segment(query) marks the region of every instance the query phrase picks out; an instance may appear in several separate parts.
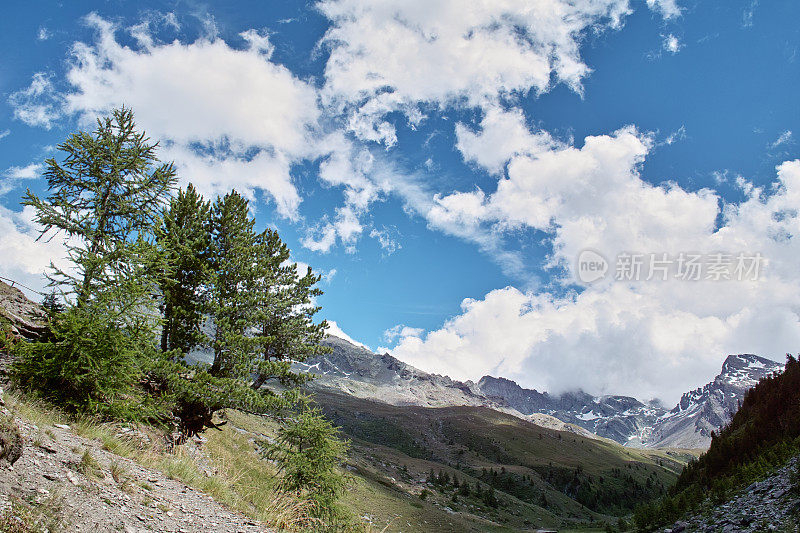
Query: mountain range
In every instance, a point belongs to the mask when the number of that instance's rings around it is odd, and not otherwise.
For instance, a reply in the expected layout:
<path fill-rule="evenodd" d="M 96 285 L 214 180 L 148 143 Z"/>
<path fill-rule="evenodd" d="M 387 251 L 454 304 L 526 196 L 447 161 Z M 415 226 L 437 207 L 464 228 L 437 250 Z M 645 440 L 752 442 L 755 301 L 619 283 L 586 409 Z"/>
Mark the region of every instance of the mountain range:
<path fill-rule="evenodd" d="M 460 382 L 448 377 L 425 372 L 402 362 L 388 354 L 377 354 L 338 337 L 328 336 L 323 342 L 332 349 L 331 353 L 297 364 L 298 368 L 318 375 L 310 387 L 316 390 L 331 390 L 395 405 L 407 405 L 427 407 L 468 406 L 482 406 L 515 415 L 547 428 L 610 439 L 631 447 L 708 448 L 712 433 L 729 422 L 748 389 L 765 376 L 782 370 L 782 364 L 751 354 L 731 355 L 727 357 L 718 376 L 710 383 L 684 394 L 679 403 L 669 410 L 657 401 L 644 402 L 629 396 L 594 396 L 582 391 L 554 395 L 522 387 L 513 381 L 502 377 L 483 376 L 477 383 L 472 381 Z"/>

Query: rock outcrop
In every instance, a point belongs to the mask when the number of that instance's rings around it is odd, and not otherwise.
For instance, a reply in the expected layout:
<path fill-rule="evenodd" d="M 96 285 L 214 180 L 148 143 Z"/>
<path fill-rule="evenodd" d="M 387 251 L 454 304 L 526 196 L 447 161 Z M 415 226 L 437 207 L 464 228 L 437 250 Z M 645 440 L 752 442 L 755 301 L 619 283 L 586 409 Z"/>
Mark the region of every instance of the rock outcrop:
<path fill-rule="evenodd" d="M 0 280 L 0 327 L 7 326 L 13 335 L 27 339 L 37 338 L 45 329 L 46 325 L 46 315 L 40 306 L 26 297 L 22 291 L 5 283 Z"/>

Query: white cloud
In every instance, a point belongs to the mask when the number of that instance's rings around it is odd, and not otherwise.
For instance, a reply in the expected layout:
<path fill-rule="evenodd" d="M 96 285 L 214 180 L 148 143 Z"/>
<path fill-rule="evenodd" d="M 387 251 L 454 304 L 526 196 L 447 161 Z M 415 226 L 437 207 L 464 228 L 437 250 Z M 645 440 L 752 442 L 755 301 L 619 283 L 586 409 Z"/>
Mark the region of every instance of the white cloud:
<path fill-rule="evenodd" d="M 663 49 L 672 54 L 676 54 L 683 46 L 680 41 L 679 38 L 672 34 L 668 34 L 663 37 L 663 44 L 662 42 Z"/>
<path fill-rule="evenodd" d="M 474 132 L 462 123 L 458 123 L 455 128 L 457 140 L 456 146 L 466 161 L 475 163 L 494 173 L 501 173 L 506 162 L 514 156 L 525 154 L 535 154 L 559 145 L 547 131 L 530 132 L 525 122 L 525 118 L 521 110 L 513 109 L 505 111 L 496 106 L 490 106 L 485 111 L 480 123 L 480 132 Z"/>
<path fill-rule="evenodd" d="M 10 167 L 2 172 L 3 179 L 0 183 L 0 196 L 5 194 L 17 186 L 19 181 L 33 179 L 40 177 L 43 169 L 45 165 L 38 163 L 32 163 L 23 167 L 15 166 Z"/>
<path fill-rule="evenodd" d="M 0 131 L 0 141 L 9 135 L 10 135 L 10 130 L 8 129 L 4 129 L 6 130 Z"/>
<path fill-rule="evenodd" d="M 322 276 L 322 281 L 326 284 L 331 284 L 333 280 L 333 279 L 337 273 L 337 269 L 334 268 L 327 271 L 323 271 Z"/>
<path fill-rule="evenodd" d="M 53 85 L 49 75 L 43 72 L 39 72 L 33 75 L 31 83 L 28 88 L 12 93 L 7 100 L 13 109 L 15 118 L 31 126 L 40 126 L 50 130 L 54 121 L 61 117 L 60 99 Z"/>
<path fill-rule="evenodd" d="M 647 4 L 650 9 L 654 11 L 659 12 L 664 19 L 672 19 L 680 16 L 682 11 L 678 5 L 676 0 L 647 0 Z"/>
<path fill-rule="evenodd" d="M 386 189 L 375 181 L 375 175 L 382 171 L 376 167 L 375 158 L 368 150 L 354 146 L 341 132 L 336 132 L 319 141 L 327 155 L 320 164 L 319 177 L 325 185 L 344 187 L 344 205 L 337 207 L 332 221 L 325 217 L 314 227 L 310 228 L 302 242 L 305 247 L 313 251 L 324 253 L 329 252 L 337 242 L 341 243 L 348 252 L 354 252 L 356 243 L 365 229 L 360 219 L 368 211 L 370 204 L 379 199 L 381 193 Z"/>
<path fill-rule="evenodd" d="M 40 26 L 37 33 L 37 39 L 40 41 L 45 41 L 49 39 L 52 35 L 52 33 L 44 26 Z"/>
<path fill-rule="evenodd" d="M 774 142 L 770 144 L 770 148 L 776 148 L 782 145 L 790 144 L 794 142 L 793 139 L 793 132 L 790 130 L 786 130 L 779 135 L 779 136 Z"/>
<path fill-rule="evenodd" d="M 389 231 L 385 229 L 380 230 L 373 228 L 370 233 L 370 237 L 377 239 L 382 249 L 389 255 L 390 255 L 403 247 L 397 240 L 393 238 Z"/>
<path fill-rule="evenodd" d="M 31 179 L 39 177 L 44 167 L 43 164 L 37 163 L 32 163 L 23 167 L 13 166 L 6 169 L 3 174 L 8 178 L 18 180 Z"/>
<path fill-rule="evenodd" d="M 0 205 L 0 275 L 12 279 L 39 291 L 44 291 L 47 281 L 44 275 L 52 261 L 65 270 L 69 266 L 65 258 L 66 250 L 63 244 L 63 239 L 57 238 L 38 240 L 40 228 L 34 221 L 34 209 L 26 206 L 22 211 L 12 211 Z"/>
<path fill-rule="evenodd" d="M 327 320 L 328 326 L 326 332 L 327 334 L 335 336 L 345 340 L 355 345 L 366 349 L 372 351 L 370 347 L 362 343 L 355 340 L 344 332 L 338 325 L 335 321 Z"/>
<path fill-rule="evenodd" d="M 386 341 L 391 342 L 395 341 L 397 339 L 403 339 L 407 337 L 417 337 L 424 333 L 424 329 L 411 327 L 404 325 L 397 325 L 389 329 L 385 330 L 383 336 Z"/>
<path fill-rule="evenodd" d="M 202 37 L 191 43 L 159 43 L 151 36 L 150 27 L 155 24 L 177 27 L 174 17 L 149 18 L 140 24 L 124 30 L 92 13 L 85 20 L 97 32 L 94 43 L 74 43 L 66 77 L 70 89 L 63 94 L 56 94 L 48 77 L 38 73 L 29 88 L 11 96 L 16 116 L 27 123 L 49 127 L 59 113 L 77 114 L 85 124 L 91 125 L 95 117 L 123 104 L 135 110 L 138 124 L 152 137 L 162 141 L 161 159 L 175 159 L 181 176 L 207 194 L 215 194 L 236 187 L 251 196 L 256 188 L 271 195 L 281 215 L 295 218 L 300 199 L 289 171 L 293 162 L 325 155 L 317 149 L 319 110 L 315 88 L 296 78 L 288 69 L 271 61 L 272 48 L 267 37 L 252 30 L 241 35 L 250 45 L 242 50 L 232 48 L 218 37 Z M 122 44 L 115 35 L 126 30 L 138 44 L 133 47 Z"/>
<path fill-rule="evenodd" d="M 677 130 L 671 133 L 664 139 L 663 144 L 669 146 L 679 141 L 686 139 L 686 129 L 684 124 Z"/>
<path fill-rule="evenodd" d="M 336 209 L 336 215 L 332 223 L 325 218 L 321 224 L 310 230 L 302 240 L 303 246 L 313 251 L 323 253 L 328 253 L 339 239 L 348 253 L 355 253 L 355 244 L 363 231 L 363 227 L 359 221 L 358 214 L 352 207 L 347 205 Z"/>
<path fill-rule="evenodd" d="M 627 0 L 576 1 L 546 0 L 531 3 L 521 0 L 462 2 L 454 0 L 387 2 L 377 3 L 366 0 L 324 0 L 317 7 L 333 22 L 322 41 L 332 51 L 326 65 L 323 97 L 328 104 L 348 115 L 350 128 L 359 138 L 393 145 L 396 141 L 395 129 L 384 117 L 391 111 L 402 111 L 412 125 L 423 119 L 425 104 L 480 106 L 512 93 L 545 92 L 555 83 L 564 83 L 580 93 L 583 79 L 591 71 L 580 56 L 580 43 L 584 32 L 609 27 L 617 28 L 630 11 Z"/>
<path fill-rule="evenodd" d="M 800 309 L 796 304 L 800 289 L 795 272 L 800 246 L 794 236 L 800 232 L 800 160 L 778 166 L 778 185 L 769 191 L 737 179 L 747 199 L 739 204 L 720 206 L 720 198 L 711 190 L 686 191 L 673 183 L 654 185 L 640 179 L 640 166 L 655 144 L 652 137 L 629 126 L 611 134 L 587 137 L 581 147 L 560 145 L 535 153 L 508 149 L 503 141 L 494 140 L 504 157 L 482 158 L 482 163 L 493 169 L 511 153 L 507 168 L 493 193 L 476 190 L 439 196 L 428 216 L 435 226 L 502 233 L 527 228 L 543 232 L 554 248 L 547 265 L 565 269 L 564 288 L 525 292 L 510 287 L 489 292 L 483 299 L 463 301 L 461 314 L 449 320 L 438 330 L 402 338 L 392 352 L 396 357 L 422 368 L 464 379 L 475 379 L 486 373 L 506 375 L 527 385 L 557 392 L 582 387 L 596 393 L 625 393 L 648 397 L 654 394 L 671 402 L 682 392 L 715 375 L 725 353 L 753 352 L 780 359 L 800 343 Z M 759 281 L 599 283 L 572 293 L 575 258 L 584 248 L 596 249 L 612 260 L 623 252 L 660 253 L 699 252 L 762 253 L 769 264 Z M 481 135 L 479 131 L 474 142 L 480 146 Z M 559 270 L 551 270 L 557 283 Z"/>
<path fill-rule="evenodd" d="M 304 276 L 308 270 L 308 268 L 312 268 L 313 274 L 321 276 L 321 281 L 326 284 L 330 284 L 337 272 L 336 268 L 327 271 L 323 269 L 315 268 L 304 262 L 300 261 L 293 261 L 297 266 L 297 271 L 300 276 Z"/>

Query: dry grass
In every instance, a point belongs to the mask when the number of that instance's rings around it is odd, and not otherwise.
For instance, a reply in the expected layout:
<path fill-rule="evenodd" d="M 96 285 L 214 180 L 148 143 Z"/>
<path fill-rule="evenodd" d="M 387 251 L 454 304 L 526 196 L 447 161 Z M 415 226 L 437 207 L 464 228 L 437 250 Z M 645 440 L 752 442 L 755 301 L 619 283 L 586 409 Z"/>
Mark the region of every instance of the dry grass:
<path fill-rule="evenodd" d="M 208 475 L 202 471 L 184 446 L 177 446 L 172 453 L 163 455 L 159 468 L 172 478 L 177 479 L 208 494 L 221 503 L 253 519 L 280 530 L 293 531 L 308 531 L 319 525 L 318 521 L 309 517 L 309 504 L 289 495 L 283 494 L 275 489 L 275 468 L 259 456 L 247 436 L 238 432 L 229 424 L 221 431 L 210 431 L 206 434 L 208 439 L 205 448 L 214 474 Z"/>
<path fill-rule="evenodd" d="M 86 449 L 82 455 L 81 459 L 77 467 L 78 471 L 79 471 L 88 477 L 97 478 L 101 478 L 105 477 L 104 473 L 100 465 L 88 449 Z"/>
<path fill-rule="evenodd" d="M 69 530 L 69 525 L 63 517 L 63 499 L 61 495 L 53 494 L 43 502 L 27 502 L 15 497 L 9 498 L 8 503 L 0 514 L 0 531 L 7 533 L 56 533 Z"/>
<path fill-rule="evenodd" d="M 124 485 L 127 480 L 127 477 L 124 477 L 128 470 L 118 461 L 112 461 L 110 465 L 110 473 L 115 483 L 122 485 Z"/>
<path fill-rule="evenodd" d="M 146 467 L 159 470 L 167 475 L 207 494 L 220 503 L 270 527 L 284 531 L 309 531 L 322 529 L 319 521 L 310 517 L 310 504 L 276 489 L 276 467 L 260 457 L 253 441 L 253 435 L 274 435 L 277 425 L 271 420 L 229 411 L 230 423 L 224 426 L 222 431 L 210 430 L 205 433 L 207 440 L 202 449 L 212 473 L 200 468 L 186 445 L 166 449 L 164 435 L 154 428 L 139 426 L 127 434 L 121 433 L 122 425 L 102 422 L 90 417 L 73 418 L 38 400 L 6 393 L 6 402 L 15 413 L 41 427 L 67 423 L 73 432 L 85 438 L 101 442 L 104 450 L 132 460 Z M 104 476 L 101 464 L 85 449 L 77 468 L 84 474 L 99 477 Z M 109 468 L 111 477 L 124 488 L 130 483 L 121 461 L 112 461 Z M 47 430 L 40 439 L 44 445 L 48 437 L 52 439 L 52 431 Z M 354 524 L 355 530 L 364 530 L 360 525 Z M 0 531 L 5 531 L 4 524 L 0 521 Z M 237 431 L 236 426 L 248 431 Z M 10 530 L 38 532 L 37 530 Z"/>

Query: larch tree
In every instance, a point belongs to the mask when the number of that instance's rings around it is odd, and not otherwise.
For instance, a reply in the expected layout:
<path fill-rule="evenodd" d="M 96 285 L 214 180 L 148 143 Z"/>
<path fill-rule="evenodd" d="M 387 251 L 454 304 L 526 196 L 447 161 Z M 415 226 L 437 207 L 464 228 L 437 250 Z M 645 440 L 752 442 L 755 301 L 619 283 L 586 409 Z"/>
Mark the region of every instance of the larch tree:
<path fill-rule="evenodd" d="M 116 409 L 127 410 L 131 405 L 131 391 L 149 363 L 158 316 L 155 306 L 155 273 L 160 267 L 160 255 L 153 244 L 155 227 L 177 179 L 172 163 L 160 163 L 156 157 L 157 143 L 150 142 L 145 133 L 137 131 L 132 110 L 122 108 L 97 121 L 97 128 L 92 132 L 78 131 L 58 147 L 64 158 L 46 160 L 47 197 L 41 197 L 28 190 L 22 203 L 34 209 L 35 221 L 42 226 L 40 238 L 65 237 L 71 268 L 63 270 L 51 264 L 50 281 L 67 295 L 67 309 L 51 325 L 53 340 L 24 346 L 15 365 L 15 375 L 22 384 L 58 398 L 72 408 L 106 413 Z"/>

